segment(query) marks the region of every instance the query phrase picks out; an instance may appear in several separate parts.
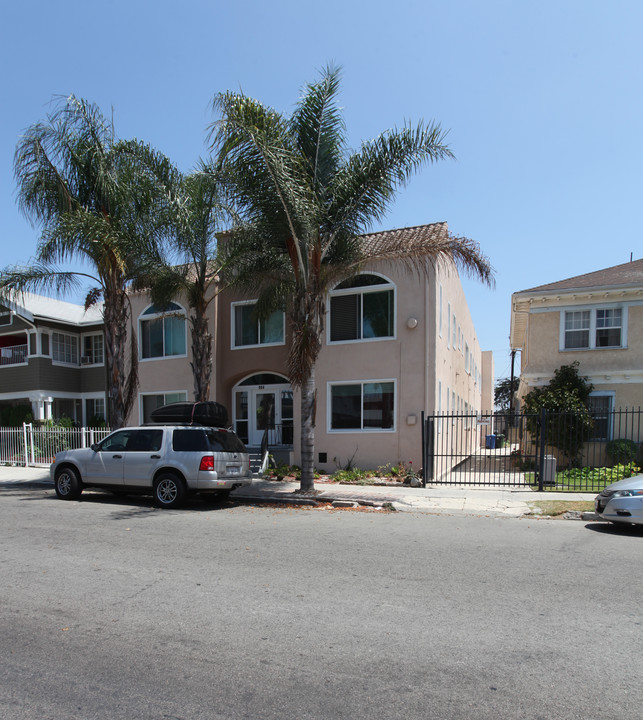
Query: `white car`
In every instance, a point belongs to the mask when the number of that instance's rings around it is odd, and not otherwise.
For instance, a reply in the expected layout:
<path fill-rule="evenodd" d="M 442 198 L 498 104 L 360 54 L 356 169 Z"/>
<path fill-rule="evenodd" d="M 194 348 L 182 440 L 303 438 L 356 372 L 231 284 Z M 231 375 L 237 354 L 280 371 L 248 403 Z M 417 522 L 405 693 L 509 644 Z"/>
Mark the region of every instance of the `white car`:
<path fill-rule="evenodd" d="M 603 519 L 612 523 L 627 524 L 643 524 L 643 474 L 640 474 L 621 480 L 606 487 L 595 499 L 595 512 Z"/>
<path fill-rule="evenodd" d="M 70 450 L 57 453 L 50 468 L 50 474 L 58 498 L 70 500 L 78 499 L 84 487 L 95 487 L 116 491 L 152 492 L 157 506 L 168 508 L 179 506 L 187 493 L 199 493 L 210 499 L 228 495 L 234 488 L 251 484 L 252 480 L 247 449 L 232 430 L 195 425 L 185 426 L 162 426 L 157 425 L 119 429 L 89 448 Z"/>

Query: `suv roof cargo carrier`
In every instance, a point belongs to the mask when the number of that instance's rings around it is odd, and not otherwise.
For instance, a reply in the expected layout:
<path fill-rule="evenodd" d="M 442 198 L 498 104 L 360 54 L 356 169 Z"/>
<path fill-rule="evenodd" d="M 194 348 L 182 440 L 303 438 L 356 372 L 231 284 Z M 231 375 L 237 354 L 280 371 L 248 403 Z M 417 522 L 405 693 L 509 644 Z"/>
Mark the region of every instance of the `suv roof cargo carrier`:
<path fill-rule="evenodd" d="M 215 401 L 205 402 L 176 402 L 158 408 L 151 412 L 150 418 L 154 423 L 163 424 L 198 424 L 211 427 L 228 427 L 228 412 L 226 407 Z"/>

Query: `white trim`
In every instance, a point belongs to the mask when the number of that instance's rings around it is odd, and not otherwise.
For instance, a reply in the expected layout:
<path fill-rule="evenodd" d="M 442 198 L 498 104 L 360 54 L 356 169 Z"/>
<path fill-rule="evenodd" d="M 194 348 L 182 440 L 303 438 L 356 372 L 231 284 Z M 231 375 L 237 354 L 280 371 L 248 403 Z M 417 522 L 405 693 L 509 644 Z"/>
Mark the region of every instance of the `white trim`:
<path fill-rule="evenodd" d="M 11 327 L 13 324 L 13 319 L 15 312 L 10 308 L 6 306 L 2 306 L 6 308 L 4 310 L 0 309 L 0 318 L 7 316 L 9 317 L 9 323 L 0 323 L 0 329 Z"/>
<path fill-rule="evenodd" d="M 285 345 L 286 330 L 285 325 L 285 311 L 277 311 L 282 313 L 282 340 L 277 342 L 236 345 L 236 332 L 235 309 L 237 306 L 250 305 L 257 305 L 257 299 L 253 300 L 235 301 L 230 304 L 230 346 L 231 350 L 241 350 L 255 348 L 262 348 L 280 346 Z M 260 338 L 260 326 L 262 321 L 258 320 L 257 337 Z"/>
<path fill-rule="evenodd" d="M 326 344 L 329 346 L 337 346 L 349 344 L 377 342 L 396 340 L 397 336 L 397 311 L 398 307 L 397 290 L 397 285 L 388 277 L 380 272 L 372 271 L 364 271 L 356 275 L 354 279 L 361 276 L 366 276 L 370 275 L 378 277 L 386 281 L 386 284 L 350 288 L 346 288 L 338 290 L 334 289 L 328 292 L 328 300 L 326 304 Z M 360 338 L 337 341 L 331 341 L 331 301 L 332 297 L 372 294 L 378 292 L 386 292 L 393 291 L 393 323 L 392 334 L 387 336 L 370 338 Z M 362 312 L 360 332 L 363 334 L 363 304 L 362 307 Z"/>
<path fill-rule="evenodd" d="M 326 414 L 327 426 L 327 432 L 330 434 L 361 434 L 374 433 L 378 434 L 387 433 L 397 433 L 398 397 L 397 378 L 366 378 L 364 379 L 327 381 L 327 410 Z M 362 386 L 362 394 L 361 392 L 362 403 L 361 414 L 363 411 L 363 386 L 366 384 L 371 384 L 375 383 L 393 383 L 393 428 L 356 428 L 336 429 L 332 428 L 332 388 L 336 386 L 345 385 L 358 385 Z M 361 419 L 362 425 L 364 420 L 362 413 Z"/>
<path fill-rule="evenodd" d="M 89 332 L 81 333 L 80 338 L 80 349 L 81 351 L 79 357 L 80 366 L 84 368 L 91 367 L 103 367 L 105 364 L 105 340 L 104 333 L 102 330 L 97 332 Z M 86 356 L 83 354 L 85 338 L 88 337 L 95 337 L 98 336 L 102 337 L 103 361 L 99 362 L 82 363 L 82 358 Z M 42 335 L 40 332 L 40 339 Z"/>
<path fill-rule="evenodd" d="M 142 310 L 137 319 L 138 337 L 138 348 L 139 362 L 145 363 L 155 361 L 163 361 L 180 359 L 188 357 L 188 314 L 184 306 L 176 301 L 171 301 L 181 309 L 179 310 L 169 310 L 162 312 L 151 313 L 146 315 L 147 310 L 154 307 L 154 303 L 150 303 Z M 170 317 L 177 317 L 181 314 L 184 320 L 184 339 L 185 353 L 169 355 L 165 355 L 165 335 L 163 326 L 163 354 L 158 356 L 143 358 L 142 324 L 143 322 Z"/>
<path fill-rule="evenodd" d="M 599 303 L 591 305 L 583 305 L 566 307 L 555 310 L 560 312 L 559 319 L 559 352 L 576 352 L 599 351 L 620 350 L 627 349 L 628 333 L 627 334 L 628 320 L 628 306 L 624 304 L 614 303 Z M 617 346 L 596 346 L 596 312 L 599 310 L 613 310 L 616 309 L 621 309 L 621 344 Z M 565 314 L 573 312 L 590 312 L 589 337 L 589 346 L 577 348 L 569 348 L 565 347 Z"/>
<path fill-rule="evenodd" d="M 73 367 L 79 367 L 80 359 L 79 344 L 80 346 L 80 339 L 78 334 L 66 332 L 62 332 L 58 330 L 52 330 L 50 334 L 50 349 L 51 353 L 50 356 L 52 362 L 52 366 Z M 54 357 L 54 335 L 60 335 L 64 337 L 68 337 L 74 339 L 76 342 L 76 361 L 69 362 L 62 360 L 56 360 Z"/>

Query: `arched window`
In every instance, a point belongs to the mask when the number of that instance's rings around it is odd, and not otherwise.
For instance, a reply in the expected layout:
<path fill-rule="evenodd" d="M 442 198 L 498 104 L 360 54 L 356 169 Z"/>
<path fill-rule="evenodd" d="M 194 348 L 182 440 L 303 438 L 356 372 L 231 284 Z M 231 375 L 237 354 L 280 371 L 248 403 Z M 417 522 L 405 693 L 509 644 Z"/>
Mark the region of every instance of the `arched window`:
<path fill-rule="evenodd" d="M 330 343 L 393 338 L 395 334 L 395 290 L 393 285 L 387 278 L 373 274 L 362 274 L 338 284 L 330 294 L 330 308 L 329 339 Z"/>
<path fill-rule="evenodd" d="M 154 305 L 149 306 L 142 314 L 139 319 L 141 350 L 141 359 L 148 359 L 186 355 L 186 315 L 184 309 L 176 303 L 171 303 L 163 311 Z"/>

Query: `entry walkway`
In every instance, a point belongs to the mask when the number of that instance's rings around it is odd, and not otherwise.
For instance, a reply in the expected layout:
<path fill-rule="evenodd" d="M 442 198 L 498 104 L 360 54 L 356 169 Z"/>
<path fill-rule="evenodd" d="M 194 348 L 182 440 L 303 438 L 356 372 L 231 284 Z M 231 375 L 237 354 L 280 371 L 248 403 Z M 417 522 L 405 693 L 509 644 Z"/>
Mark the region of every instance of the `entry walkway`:
<path fill-rule="evenodd" d="M 532 512 L 531 504 L 550 500 L 561 501 L 593 501 L 596 493 L 575 493 L 537 492 L 521 487 L 488 487 L 480 488 L 449 486 L 432 486 L 425 488 L 413 488 L 405 485 L 395 486 L 369 486 L 343 485 L 332 483 L 317 483 L 315 487 L 318 492 L 313 498 L 318 501 L 355 503 L 379 506 L 389 502 L 396 510 L 401 511 L 466 515 L 483 515 L 509 517 L 519 517 Z M 255 478 L 252 486 L 235 490 L 232 497 L 242 498 L 264 502 L 300 502 L 303 497 L 294 494 L 300 483 L 271 481 Z M 0 485 L 16 485 L 31 484 L 35 487 L 40 486 L 51 487 L 48 469 L 0 466 Z"/>

